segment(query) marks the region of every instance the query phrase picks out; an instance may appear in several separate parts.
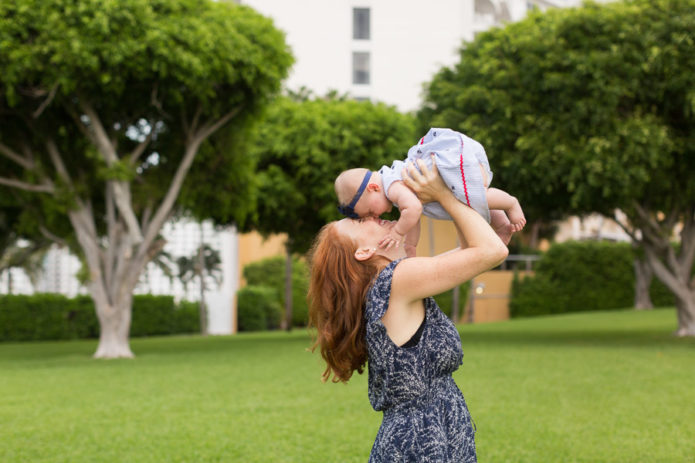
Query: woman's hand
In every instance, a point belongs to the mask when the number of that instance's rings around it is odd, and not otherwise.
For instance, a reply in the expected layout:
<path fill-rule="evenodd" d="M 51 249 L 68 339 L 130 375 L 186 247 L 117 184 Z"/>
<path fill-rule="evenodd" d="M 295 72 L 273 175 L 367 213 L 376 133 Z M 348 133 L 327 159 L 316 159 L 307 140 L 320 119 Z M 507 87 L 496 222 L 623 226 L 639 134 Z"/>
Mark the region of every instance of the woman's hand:
<path fill-rule="evenodd" d="M 416 169 L 411 163 L 408 163 L 402 172 L 403 181 L 417 196 L 423 204 L 434 201 L 441 202 L 443 195 L 453 195 L 446 186 L 438 172 L 434 156 L 432 158 L 432 167 L 430 170 L 421 159 L 416 160 L 420 170 Z"/>

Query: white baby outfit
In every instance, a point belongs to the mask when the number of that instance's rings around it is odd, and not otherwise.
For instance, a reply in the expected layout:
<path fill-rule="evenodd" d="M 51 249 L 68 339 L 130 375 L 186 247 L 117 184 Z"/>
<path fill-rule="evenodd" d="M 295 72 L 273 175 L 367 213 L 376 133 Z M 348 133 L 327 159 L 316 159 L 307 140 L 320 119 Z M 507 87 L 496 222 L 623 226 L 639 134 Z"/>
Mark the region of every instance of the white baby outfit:
<path fill-rule="evenodd" d="M 400 160 L 394 161 L 390 167 L 384 166 L 379 170 L 386 195 L 389 200 L 389 188 L 394 181 L 402 181 L 401 173 L 407 162 L 413 162 L 417 159 L 422 159 L 427 165 L 431 167 L 431 157 L 430 153 L 434 153 L 438 170 L 443 180 L 459 200 L 475 210 L 490 223 L 490 214 L 486 196 L 486 189 L 480 168 L 481 164 L 487 173 L 488 182 L 492 181 L 492 174 L 484 148 L 479 142 L 463 134 L 450 129 L 442 128 L 431 128 L 418 144 L 410 148 L 405 161 Z M 450 216 L 438 202 L 423 204 L 423 214 L 436 219 L 451 220 Z"/>

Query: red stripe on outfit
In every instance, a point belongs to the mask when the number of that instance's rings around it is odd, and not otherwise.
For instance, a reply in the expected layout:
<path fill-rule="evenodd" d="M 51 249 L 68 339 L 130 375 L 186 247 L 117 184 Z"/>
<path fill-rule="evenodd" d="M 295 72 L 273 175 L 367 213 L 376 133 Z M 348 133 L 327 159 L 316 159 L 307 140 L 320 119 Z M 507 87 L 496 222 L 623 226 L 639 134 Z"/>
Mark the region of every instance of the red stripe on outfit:
<path fill-rule="evenodd" d="M 464 143 L 462 137 L 460 137 L 461 139 L 461 144 L 460 165 L 460 169 L 466 200 L 467 205 L 470 206 L 470 202 L 467 189 L 467 185 L 466 183 L 463 162 L 463 151 Z"/>

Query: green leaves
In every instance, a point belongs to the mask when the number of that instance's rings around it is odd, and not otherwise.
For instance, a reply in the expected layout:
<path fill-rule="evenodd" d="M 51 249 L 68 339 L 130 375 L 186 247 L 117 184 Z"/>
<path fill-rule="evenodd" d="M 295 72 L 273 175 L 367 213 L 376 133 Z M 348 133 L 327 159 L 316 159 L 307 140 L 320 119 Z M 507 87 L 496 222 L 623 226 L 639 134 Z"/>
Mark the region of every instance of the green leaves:
<path fill-rule="evenodd" d="M 674 189 L 688 192 L 677 199 L 682 206 L 695 203 L 691 178 L 695 178 L 693 89 L 695 85 L 695 57 L 692 32 L 695 28 L 695 2 L 691 0 L 637 0 L 559 10 L 533 15 L 520 22 L 486 32 L 460 50 L 460 64 L 439 72 L 428 86 L 425 107 L 418 115 L 420 126 L 446 126 L 462 130 L 484 143 L 496 177 L 493 184 L 516 194 L 532 216 L 548 218 L 555 214 L 610 211 L 636 199 L 657 209 L 671 203 Z"/>
<path fill-rule="evenodd" d="M 395 108 L 380 104 L 332 98 L 297 101 L 284 97 L 270 107 L 251 144 L 251 153 L 258 162 L 259 194 L 257 216 L 252 227 L 264 233 L 288 232 L 292 251 L 303 252 L 308 249 L 316 232 L 328 221 L 339 218 L 333 186 L 335 178 L 343 170 L 354 167 L 376 169 L 397 159 L 404 158 L 408 149 L 416 140 L 411 116 L 400 114 Z"/>

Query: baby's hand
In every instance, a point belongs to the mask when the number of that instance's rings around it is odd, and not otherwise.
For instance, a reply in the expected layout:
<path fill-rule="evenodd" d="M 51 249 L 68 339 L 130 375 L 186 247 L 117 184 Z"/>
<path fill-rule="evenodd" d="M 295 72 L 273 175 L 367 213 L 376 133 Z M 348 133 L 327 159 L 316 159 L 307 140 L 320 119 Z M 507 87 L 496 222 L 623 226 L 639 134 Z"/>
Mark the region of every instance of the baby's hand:
<path fill-rule="evenodd" d="M 398 247 L 402 243 L 404 239 L 404 235 L 399 234 L 393 228 L 380 240 L 379 245 L 380 248 L 384 248 L 384 250 L 388 250 L 392 247 Z"/>

